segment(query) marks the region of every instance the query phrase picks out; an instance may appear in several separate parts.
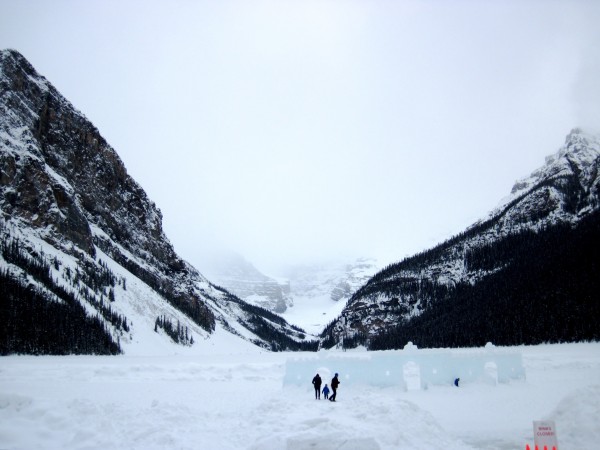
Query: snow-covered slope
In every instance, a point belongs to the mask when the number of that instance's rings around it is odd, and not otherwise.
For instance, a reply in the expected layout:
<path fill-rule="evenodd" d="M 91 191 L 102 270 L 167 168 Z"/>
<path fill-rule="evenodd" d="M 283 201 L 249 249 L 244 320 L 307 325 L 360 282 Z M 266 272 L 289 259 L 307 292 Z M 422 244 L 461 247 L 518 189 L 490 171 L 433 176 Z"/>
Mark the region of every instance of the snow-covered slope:
<path fill-rule="evenodd" d="M 5 50 L 0 53 L 0 229 L 3 245 L 0 262 L 3 285 L 15 291 L 5 292 L 13 310 L 24 317 L 34 317 L 19 300 L 27 296 L 33 305 L 40 296 L 63 310 L 51 313 L 53 318 L 64 314 L 71 326 L 77 320 L 98 319 L 112 341 L 128 353 L 153 349 L 175 349 L 175 345 L 191 347 L 203 345 L 224 331 L 263 347 L 276 349 L 301 347 L 305 334 L 292 328 L 280 317 L 246 303 L 228 292 L 213 285 L 194 268 L 178 256 L 163 231 L 161 212 L 127 171 L 117 154 L 103 138 L 97 129 L 16 51 Z M 44 323 L 33 323 L 12 331 L 22 337 L 27 333 L 44 333 Z M 9 348 L 17 339 L 6 336 L 3 352 L 29 351 L 24 347 Z M 64 348 L 65 352 L 89 352 L 80 348 Z M 10 317 L 0 315 L 0 321 L 10 323 Z"/>
<path fill-rule="evenodd" d="M 330 345 L 339 341 L 344 336 L 374 336 L 407 322 L 433 308 L 440 299 L 451 298 L 449 292 L 459 285 L 467 289 L 514 264 L 516 254 L 531 258 L 526 249 L 529 244 L 535 252 L 552 244 L 544 244 L 544 235 L 550 230 L 564 230 L 564 235 L 573 236 L 577 233 L 572 231 L 585 219 L 594 215 L 600 204 L 600 137 L 575 128 L 567 137 L 564 145 L 553 155 L 547 158 L 544 165 L 526 178 L 516 183 L 511 193 L 489 216 L 470 227 L 464 232 L 431 249 L 387 267 L 378 273 L 354 294 L 345 309 L 324 335 Z M 494 280 L 501 287 L 528 277 L 545 260 L 541 257 L 530 266 L 524 267 L 517 279 Z M 560 261 L 556 261 L 554 269 L 560 272 L 550 279 L 555 282 L 562 271 Z M 596 266 L 584 265 L 593 278 Z M 595 232 L 588 223 L 586 239 Z M 521 292 L 534 288 L 521 283 Z M 491 308 L 480 302 L 475 308 Z M 471 305 L 463 315 L 474 312 Z M 491 298 L 494 293 L 490 291 L 487 297 Z M 445 324 L 440 320 L 439 329 Z M 552 231 L 555 239 L 558 231 Z M 568 249 L 560 254 L 568 255 Z M 557 285 L 558 293 L 563 289 Z M 472 291 L 467 294 L 475 298 Z M 466 294 L 461 296 L 467 302 Z"/>
<path fill-rule="evenodd" d="M 311 333 L 317 334 L 330 322 L 338 316 L 353 293 L 367 281 L 380 268 L 374 259 L 361 258 L 349 263 L 324 263 L 312 265 L 298 265 L 289 267 L 286 274 L 290 289 L 291 306 L 282 314 L 287 321 L 300 327 Z"/>

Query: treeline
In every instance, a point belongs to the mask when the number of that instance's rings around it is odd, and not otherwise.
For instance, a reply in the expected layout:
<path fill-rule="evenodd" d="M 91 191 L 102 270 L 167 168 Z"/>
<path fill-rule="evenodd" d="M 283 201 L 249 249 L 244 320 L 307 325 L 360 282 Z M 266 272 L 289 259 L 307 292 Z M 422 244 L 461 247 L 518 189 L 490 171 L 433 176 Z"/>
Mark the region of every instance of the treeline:
<path fill-rule="evenodd" d="M 320 335 L 319 334 L 320 340 L 320 347 L 327 349 L 334 347 L 337 343 L 336 339 L 334 335 L 334 328 L 337 322 L 337 319 L 335 319 L 328 323 L 322 331 Z"/>
<path fill-rule="evenodd" d="M 280 316 L 264 308 L 247 303 L 220 287 L 213 285 L 214 288 L 220 291 L 226 296 L 228 301 L 235 303 L 239 306 L 242 311 L 246 313 L 246 318 L 242 320 L 243 324 L 251 331 L 264 341 L 254 340 L 254 344 L 265 347 L 265 341 L 268 348 L 273 351 L 318 351 L 319 340 L 313 340 L 305 341 L 306 332 L 299 327 L 291 325 Z M 292 336 L 296 337 L 298 340 L 293 339 Z"/>
<path fill-rule="evenodd" d="M 244 323 L 252 332 L 265 341 L 266 341 L 271 351 L 318 351 L 318 340 L 302 341 L 296 341 L 261 317 L 253 315 Z M 262 342 L 258 341 L 254 341 L 255 345 L 264 346 Z"/>
<path fill-rule="evenodd" d="M 97 264 L 82 258 L 81 260 L 81 271 L 77 267 L 74 281 L 77 283 L 81 281 L 96 293 L 99 293 L 106 288 L 110 289 L 110 293 L 115 286 L 117 278 L 108 267 L 106 263 L 100 260 Z"/>
<path fill-rule="evenodd" d="M 76 354 L 93 354 L 112 355 L 121 353 L 120 342 L 114 342 L 110 333 L 99 316 L 88 316 L 83 306 L 73 295 L 66 291 L 58 289 L 57 300 L 50 300 L 47 293 L 31 285 L 24 285 L 22 281 L 2 269 L 0 276 L 0 354 L 51 354 L 55 355 Z"/>
<path fill-rule="evenodd" d="M 156 318 L 154 330 L 156 333 L 161 328 L 175 343 L 183 345 L 188 345 L 190 346 L 194 344 L 194 341 L 193 337 L 189 331 L 187 326 L 182 326 L 178 320 L 176 327 L 170 319 L 163 315 Z"/>
<path fill-rule="evenodd" d="M 472 268 L 488 269 L 493 266 L 499 270 L 474 284 L 462 283 L 451 289 L 420 315 L 401 323 L 396 327 L 370 339 L 368 345 L 371 350 L 403 348 L 409 340 L 420 347 L 458 347 L 481 346 L 488 342 L 501 345 L 536 344 L 547 342 L 569 342 L 600 339 L 600 303 L 597 296 L 600 291 L 600 213 L 596 212 L 582 220 L 574 230 L 568 225 L 555 225 L 539 232 L 523 232 L 473 251 L 467 255 L 467 263 Z"/>
<path fill-rule="evenodd" d="M 52 278 L 52 264 L 56 270 L 61 264 L 56 258 L 50 259 L 33 251 L 22 248 L 19 239 L 4 239 L 0 245 L 0 251 L 4 260 L 22 269 L 25 275 L 17 278 L 6 270 L 2 274 L 2 286 L 0 324 L 3 330 L 2 349 L 4 353 L 62 354 L 79 353 L 115 354 L 121 352 L 119 343 L 114 341 L 109 330 L 105 327 L 103 318 L 117 329 L 127 332 L 129 328 L 126 317 L 117 313 L 102 301 L 102 296 L 99 301 L 88 287 L 72 279 L 71 283 L 78 292 L 68 290 Z M 96 316 L 88 316 L 79 299 L 83 299 L 96 308 Z M 28 276 L 35 280 L 37 287 L 32 284 Z"/>
<path fill-rule="evenodd" d="M 468 249 L 465 253 L 465 267 L 468 272 L 484 271 L 489 272 L 510 264 L 514 263 L 516 258 L 519 258 L 521 254 L 536 253 L 538 249 L 541 234 L 550 231 L 548 229 L 538 232 L 531 230 L 524 230 L 520 232 L 508 235 L 499 240 L 476 247 Z M 563 233 L 555 228 L 554 232 Z"/>
<path fill-rule="evenodd" d="M 206 304 L 195 296 L 189 295 L 185 295 L 176 291 L 175 286 L 171 280 L 165 279 L 145 269 L 127 257 L 112 245 L 109 241 L 96 237 L 93 242 L 116 262 L 156 291 L 172 305 L 184 313 L 204 329 L 210 332 L 214 330 L 215 326 L 215 317 Z"/>
<path fill-rule="evenodd" d="M 69 268 L 65 269 L 65 277 L 79 294 L 79 298 L 83 299 L 91 305 L 110 323 L 118 330 L 128 332 L 129 328 L 126 317 L 114 311 L 110 305 L 104 302 L 104 286 L 115 286 L 116 277 L 101 260 L 99 264 L 102 270 L 93 270 L 93 264 L 87 260 L 84 265 L 86 269 L 82 271 L 77 268 L 73 277 Z M 59 297 L 66 295 L 76 298 L 74 293 L 68 292 L 55 281 L 52 276 L 52 265 L 57 271 L 60 267 L 60 262 L 54 257 L 50 261 L 43 255 L 21 247 L 21 242 L 17 239 L 7 239 L 0 244 L 0 252 L 6 261 L 19 267 Z M 108 292 L 108 301 L 114 301 L 114 292 L 111 288 Z M 112 284 L 106 284 L 101 280 L 112 280 Z M 86 281 L 90 283 L 92 287 L 85 283 Z M 98 300 L 96 294 L 101 298 Z"/>
<path fill-rule="evenodd" d="M 475 224 L 464 231 L 433 247 L 394 263 L 390 264 L 376 274 L 350 298 L 349 304 L 358 299 L 378 290 L 380 285 L 399 275 L 403 271 L 417 271 L 433 264 L 442 262 L 447 258 L 456 256 L 448 253 L 456 244 L 482 234 L 491 229 L 516 205 L 533 192 L 552 185 L 561 184 L 560 188 L 568 201 L 570 210 L 577 210 L 579 197 L 581 193 L 581 186 L 569 176 L 558 176 L 542 181 L 505 205 L 503 210 L 493 217 Z M 524 221 L 533 222 L 550 213 L 540 208 L 535 211 L 531 211 L 528 217 L 524 217 Z M 516 236 L 520 234 L 518 229 L 511 235 Z"/>

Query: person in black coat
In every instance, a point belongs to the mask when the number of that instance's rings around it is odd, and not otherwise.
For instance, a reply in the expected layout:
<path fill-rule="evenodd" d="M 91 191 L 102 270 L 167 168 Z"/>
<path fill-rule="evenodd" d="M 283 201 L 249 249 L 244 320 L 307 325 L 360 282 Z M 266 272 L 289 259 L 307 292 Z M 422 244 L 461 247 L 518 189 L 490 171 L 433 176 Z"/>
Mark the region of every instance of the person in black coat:
<path fill-rule="evenodd" d="M 328 399 L 331 401 L 336 401 L 336 399 L 337 389 L 340 383 L 340 382 L 338 379 L 338 373 L 335 373 L 335 375 L 331 382 L 331 386 L 333 393 L 333 395 Z"/>
<path fill-rule="evenodd" d="M 321 390 L 320 389 L 321 387 L 322 381 L 318 373 L 317 373 L 315 377 L 313 378 L 312 383 L 314 387 L 315 391 L 315 399 L 320 399 L 320 394 Z"/>

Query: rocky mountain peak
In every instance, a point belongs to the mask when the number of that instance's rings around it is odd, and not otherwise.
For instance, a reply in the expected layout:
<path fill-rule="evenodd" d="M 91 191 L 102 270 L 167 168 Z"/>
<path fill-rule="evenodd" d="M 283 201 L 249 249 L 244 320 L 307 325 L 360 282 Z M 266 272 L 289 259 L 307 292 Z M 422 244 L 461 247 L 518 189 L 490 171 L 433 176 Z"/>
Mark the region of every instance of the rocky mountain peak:
<path fill-rule="evenodd" d="M 600 158 L 600 137 L 585 132 L 580 129 L 574 129 L 567 135 L 564 145 L 555 153 L 547 157 L 543 166 L 533 172 L 530 176 L 515 183 L 510 195 L 491 213 L 489 217 L 501 217 L 501 226 L 524 224 L 535 222 L 570 222 L 577 221 L 579 216 L 599 207 L 600 179 L 598 175 L 598 169 Z"/>

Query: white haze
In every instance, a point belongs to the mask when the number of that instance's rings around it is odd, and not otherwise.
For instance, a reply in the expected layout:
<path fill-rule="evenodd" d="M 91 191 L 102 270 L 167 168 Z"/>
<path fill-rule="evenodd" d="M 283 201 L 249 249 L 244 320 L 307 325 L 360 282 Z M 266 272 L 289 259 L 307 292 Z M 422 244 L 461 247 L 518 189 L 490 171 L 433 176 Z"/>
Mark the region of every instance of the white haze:
<path fill-rule="evenodd" d="M 371 256 L 385 264 L 434 245 L 482 217 L 510 192 L 513 183 L 543 164 L 545 156 L 557 150 L 572 127 L 597 127 L 600 122 L 600 35 L 600 3 L 591 1 L 254 1 L 0 1 L 0 47 L 17 49 L 95 124 L 124 161 L 128 170 L 163 211 L 165 231 L 178 252 L 202 271 L 214 249 L 229 248 L 271 274 L 284 264 Z"/>

